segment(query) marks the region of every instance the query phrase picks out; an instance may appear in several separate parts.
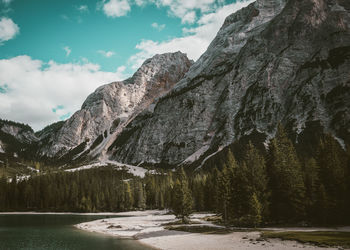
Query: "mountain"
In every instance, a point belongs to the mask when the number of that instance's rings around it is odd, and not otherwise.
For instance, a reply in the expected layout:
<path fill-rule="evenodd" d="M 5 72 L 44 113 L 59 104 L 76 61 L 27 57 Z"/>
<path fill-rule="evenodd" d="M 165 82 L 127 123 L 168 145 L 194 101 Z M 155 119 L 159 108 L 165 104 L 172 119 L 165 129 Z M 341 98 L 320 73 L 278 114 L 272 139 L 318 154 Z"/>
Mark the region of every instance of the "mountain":
<path fill-rule="evenodd" d="M 295 140 L 306 131 L 313 131 L 312 127 L 317 127 L 323 132 L 332 134 L 341 144 L 350 143 L 350 2 L 345 0 L 259 0 L 228 17 L 207 50 L 191 68 L 184 78 L 167 94 L 158 99 L 148 108 L 135 117 L 116 138 L 107 151 L 111 160 L 136 165 L 143 163 L 176 165 L 187 164 L 211 155 L 239 139 L 256 133 L 264 135 L 267 140 L 273 137 L 279 121 L 294 134 Z"/>
<path fill-rule="evenodd" d="M 38 156 L 66 163 L 75 160 L 79 163 L 122 163 L 134 166 L 142 164 L 167 166 L 195 164 L 200 165 L 229 145 L 238 141 L 255 139 L 265 144 L 274 136 L 279 122 L 285 127 L 295 143 L 305 146 L 301 151 L 306 152 L 316 146 L 320 134 L 328 133 L 333 135 L 344 148 L 350 141 L 350 2 L 345 0 L 259 0 L 229 16 L 204 54 L 194 63 L 180 52 L 157 55 L 145 61 L 132 77 L 124 81 L 111 83 L 100 87 L 86 99 L 81 108 L 67 121 L 55 123 L 34 134 L 31 130 L 17 130 L 8 125 L 2 127 L 1 132 L 21 143 L 21 151 L 31 152 L 34 144 Z M 11 143 L 5 142 L 2 135 L 0 146 L 1 151 Z"/>
<path fill-rule="evenodd" d="M 35 145 L 38 140 L 34 133 L 33 129 L 28 125 L 11 121 L 5 120 L 0 119 L 0 153 L 4 154 L 5 153 L 12 156 L 14 155 L 18 156 L 27 156 L 29 153 L 29 149 Z"/>
<path fill-rule="evenodd" d="M 70 119 L 50 126 L 36 134 L 40 137 L 39 151 L 42 156 L 51 157 L 63 157 L 69 159 L 76 158 L 89 155 L 90 159 L 96 156 L 103 157 L 103 148 L 120 132 L 124 125 L 131 121 L 137 114 L 152 103 L 155 99 L 169 91 L 185 74 L 191 66 L 193 62 L 188 59 L 186 55 L 180 52 L 157 55 L 145 61 L 132 77 L 122 82 L 115 82 L 99 87 L 94 93 L 90 94 L 83 104 L 81 110 L 77 111 Z"/>

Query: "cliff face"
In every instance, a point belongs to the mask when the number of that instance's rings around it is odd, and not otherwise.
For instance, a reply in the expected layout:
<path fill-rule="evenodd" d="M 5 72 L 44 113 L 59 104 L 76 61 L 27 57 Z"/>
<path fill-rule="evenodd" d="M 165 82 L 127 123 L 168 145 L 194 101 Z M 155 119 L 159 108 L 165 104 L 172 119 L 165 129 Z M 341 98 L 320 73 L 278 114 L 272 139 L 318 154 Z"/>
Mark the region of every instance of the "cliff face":
<path fill-rule="evenodd" d="M 208 49 L 192 67 L 184 78 L 167 94 L 155 102 L 131 121 L 116 138 L 108 152 L 110 159 L 130 164 L 153 163 L 179 164 L 193 161 L 206 152 L 212 152 L 254 131 L 266 134 L 269 138 L 273 136 L 278 122 L 292 129 L 297 134 L 303 131 L 308 122 L 318 122 L 326 132 L 330 132 L 341 142 L 350 140 L 350 9 L 350 2 L 346 0 L 259 0 L 247 7 L 229 16 Z"/>
<path fill-rule="evenodd" d="M 95 149 L 94 156 L 102 152 L 96 149 L 102 148 L 102 145 L 107 144 L 113 134 L 135 115 L 154 101 L 154 99 L 167 92 L 185 75 L 192 63 L 185 54 L 179 52 L 157 55 L 150 59 L 146 60 L 143 64 L 131 78 L 121 82 L 114 82 L 100 87 L 86 99 L 82 106 L 81 110 L 77 111 L 71 118 L 59 126 L 40 134 L 41 138 L 40 153 L 48 157 L 61 156 L 80 145 L 80 152 L 89 149 L 89 151 Z"/>
<path fill-rule="evenodd" d="M 38 139 L 34 133 L 31 127 L 27 125 L 10 121 L 0 119 L 0 153 L 6 153 L 8 154 L 23 155 L 27 153 L 24 151 L 30 151 L 27 149 L 37 143 Z"/>

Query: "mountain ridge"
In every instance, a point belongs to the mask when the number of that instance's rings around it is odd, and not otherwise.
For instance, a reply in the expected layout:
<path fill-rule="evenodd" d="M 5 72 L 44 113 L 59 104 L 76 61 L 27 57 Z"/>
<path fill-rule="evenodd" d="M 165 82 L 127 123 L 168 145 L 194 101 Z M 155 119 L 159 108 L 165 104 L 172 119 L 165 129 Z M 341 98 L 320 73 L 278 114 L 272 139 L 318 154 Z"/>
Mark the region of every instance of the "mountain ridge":
<path fill-rule="evenodd" d="M 204 54 L 194 63 L 180 52 L 162 54 L 146 60 L 130 79 L 101 86 L 86 99 L 81 109 L 66 121 L 55 124 L 36 134 L 39 138 L 38 147 L 39 156 L 55 159 L 59 158 L 69 162 L 79 159 L 82 163 L 97 162 L 115 162 L 133 165 L 157 165 L 168 166 L 187 165 L 196 162 L 198 166 L 227 146 L 244 138 L 259 137 L 259 142 L 266 144 L 274 135 L 278 123 L 287 128 L 295 143 L 306 140 L 306 133 L 331 133 L 343 147 L 350 142 L 350 78 L 347 73 L 350 68 L 350 3 L 343 0 L 259 0 L 229 15 Z"/>
<path fill-rule="evenodd" d="M 342 1 L 301 1 L 291 0 L 289 1 L 257 1 L 228 17 L 224 25 L 207 50 L 191 68 L 185 77 L 165 96 L 158 101 L 153 112 L 145 113 L 126 127 L 122 135 L 128 138 L 116 139 L 114 147 L 110 148 L 111 159 L 136 165 L 142 162 L 177 165 L 192 156 L 197 159 L 196 154 L 212 153 L 255 131 L 265 134 L 268 139 L 273 137 L 279 122 L 298 134 L 302 132 L 308 122 L 319 121 L 326 132 L 332 133 L 341 143 L 348 140 L 349 115 L 348 110 L 350 105 L 348 99 L 349 78 L 347 74 L 349 67 L 349 48 L 345 45 L 350 44 L 349 35 L 349 11 L 341 7 Z M 334 68 L 332 62 L 327 62 L 330 66 L 325 69 L 321 67 L 305 67 L 309 65 L 315 65 L 312 60 L 319 51 L 323 52 L 318 56 L 321 58 L 340 54 L 342 58 Z M 341 104 L 336 105 L 331 97 L 333 93 L 335 100 Z M 343 47 L 344 53 L 336 52 Z M 336 120 L 335 115 L 342 117 Z"/>
<path fill-rule="evenodd" d="M 115 82 L 103 85 L 98 88 L 91 94 L 87 98 L 82 105 L 82 108 L 66 121 L 63 125 L 51 138 L 48 145 L 41 147 L 40 151 L 41 155 L 51 157 L 61 156 L 83 143 L 87 144 L 85 145 L 84 150 L 93 145 L 97 138 L 101 136 L 105 139 L 115 132 L 115 130 L 135 114 L 153 102 L 153 99 L 166 92 L 185 74 L 192 63 L 184 54 L 180 52 L 174 53 L 166 53 L 161 55 L 157 55 L 145 61 L 132 77 L 120 82 Z"/>

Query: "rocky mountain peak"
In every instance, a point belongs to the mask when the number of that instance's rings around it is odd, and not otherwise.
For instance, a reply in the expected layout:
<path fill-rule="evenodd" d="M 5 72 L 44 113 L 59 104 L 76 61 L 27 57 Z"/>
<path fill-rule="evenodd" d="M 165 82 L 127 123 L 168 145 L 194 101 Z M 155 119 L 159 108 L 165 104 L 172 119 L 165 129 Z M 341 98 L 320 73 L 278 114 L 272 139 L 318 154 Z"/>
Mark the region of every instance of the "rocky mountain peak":
<path fill-rule="evenodd" d="M 350 67 L 350 22 L 349 1 L 339 0 L 291 0 L 287 1 L 259 0 L 229 16 L 208 49 L 192 67 L 183 79 L 166 95 L 158 100 L 154 109 L 149 112 L 141 114 L 128 124 L 110 148 L 111 159 L 136 165 L 142 162 L 175 165 L 189 163 L 208 157 L 228 145 L 255 132 L 262 134 L 267 138 L 273 137 L 278 123 L 282 124 L 298 137 L 310 124 L 318 124 L 323 131 L 332 134 L 341 141 L 350 141 L 350 102 L 350 79 L 348 74 Z"/>
<path fill-rule="evenodd" d="M 189 65 L 194 63 L 188 59 L 186 55 L 179 51 L 174 53 L 157 54 L 151 58 L 147 59 L 135 73 L 132 78 L 129 79 L 125 82 L 139 84 L 145 81 L 149 84 L 157 83 L 160 81 L 164 81 L 165 79 L 171 82 L 178 81 L 178 74 L 182 75 L 184 71 L 187 71 Z"/>
<path fill-rule="evenodd" d="M 157 55 L 145 61 L 132 77 L 124 81 L 119 82 L 115 82 L 101 86 L 94 92 L 90 94 L 82 106 L 81 110 L 77 111 L 71 118 L 66 121 L 63 125 L 50 139 L 47 146 L 43 145 L 42 154 L 48 156 L 61 155 L 82 144 L 81 148 L 88 148 L 93 144 L 97 138 L 101 142 L 115 132 L 117 128 L 141 111 L 154 101 L 154 99 L 162 95 L 171 89 L 186 73 L 192 64 L 185 54 L 180 52 Z"/>

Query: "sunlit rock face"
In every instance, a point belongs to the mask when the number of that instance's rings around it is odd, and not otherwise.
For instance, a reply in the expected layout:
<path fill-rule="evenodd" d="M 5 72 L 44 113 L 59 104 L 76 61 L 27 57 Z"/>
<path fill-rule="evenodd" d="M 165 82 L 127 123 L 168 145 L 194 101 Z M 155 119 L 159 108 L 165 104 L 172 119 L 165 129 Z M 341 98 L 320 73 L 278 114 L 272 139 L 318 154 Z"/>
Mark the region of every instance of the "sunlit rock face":
<path fill-rule="evenodd" d="M 188 59 L 186 55 L 180 52 L 157 55 L 145 61 L 143 64 L 132 77 L 124 81 L 111 83 L 100 87 L 86 99 L 81 108 L 57 130 L 42 135 L 41 139 L 40 154 L 51 157 L 63 155 L 63 154 L 83 143 L 84 149 L 88 149 L 99 137 L 99 146 L 102 150 L 101 145 L 107 143 L 111 135 L 119 129 L 134 116 L 152 103 L 154 99 L 168 92 L 185 74 L 193 62 Z M 96 147 L 97 141 L 93 147 Z"/>
<path fill-rule="evenodd" d="M 258 131 L 270 137 L 274 135 L 278 121 L 292 129 L 297 134 L 303 131 L 308 122 L 319 122 L 326 132 L 330 132 L 341 141 L 350 141 L 350 20 L 350 2 L 346 0 L 259 0 L 247 7 L 227 17 L 221 29 L 206 51 L 192 67 L 183 79 L 167 94 L 157 100 L 126 125 L 110 147 L 108 152 L 110 159 L 130 164 L 149 163 L 161 163 L 174 165 L 193 161 L 209 150 L 217 150 L 254 131 Z"/>

